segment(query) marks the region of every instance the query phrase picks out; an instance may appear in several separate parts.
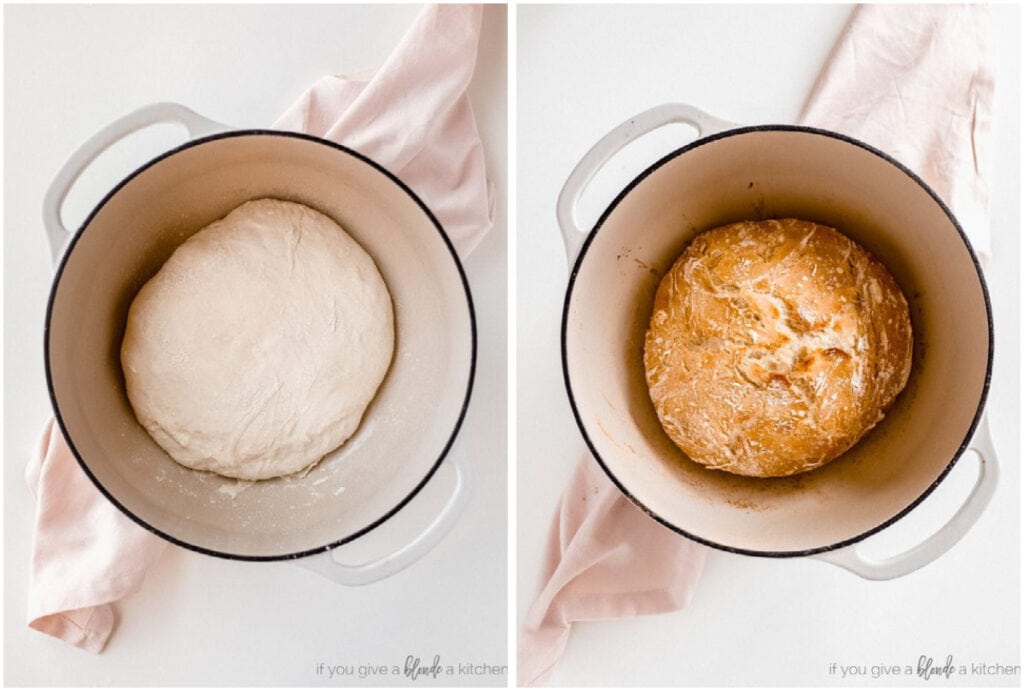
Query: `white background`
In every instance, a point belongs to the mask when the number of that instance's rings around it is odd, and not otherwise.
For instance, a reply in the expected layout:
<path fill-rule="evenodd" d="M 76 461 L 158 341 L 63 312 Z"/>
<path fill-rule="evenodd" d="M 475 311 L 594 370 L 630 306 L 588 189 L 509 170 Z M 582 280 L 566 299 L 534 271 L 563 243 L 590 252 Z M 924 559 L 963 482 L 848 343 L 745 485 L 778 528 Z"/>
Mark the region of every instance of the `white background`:
<path fill-rule="evenodd" d="M 339 685 L 314 673 L 316 664 L 401 664 L 410 653 L 428 660 L 439 653 L 443 664 L 466 662 L 506 665 L 507 410 L 506 405 L 506 19 L 504 6 L 486 8 L 472 96 L 498 198 L 495 227 L 465 263 L 477 309 L 479 348 L 476 386 L 458 446 L 473 457 L 477 485 L 469 507 L 451 534 L 421 562 L 383 583 L 347 589 L 292 565 L 232 562 L 169 547 L 139 592 L 119 605 L 119 625 L 104 654 L 94 656 L 26 628 L 25 603 L 34 504 L 23 478 L 25 463 L 50 412 L 42 360 L 42 325 L 50 278 L 50 260 L 40 221 L 42 193 L 62 162 L 82 141 L 109 122 L 149 102 L 175 100 L 217 121 L 244 127 L 266 127 L 314 81 L 325 74 L 355 72 L 380 65 L 415 17 L 418 6 L 190 6 L 5 6 L 4 307 L 5 311 L 4 574 L 5 683 L 17 685 Z M 109 188 L 137 165 L 180 142 L 183 134 L 171 126 L 126 139 L 84 176 L 65 206 L 67 224 L 76 225 Z M 351 547 L 366 558 L 412 533 L 443 494 L 440 474 L 424 493 L 385 526 Z M 505 683 L 503 678 L 468 677 L 448 683 Z"/>
<path fill-rule="evenodd" d="M 995 129 L 992 223 L 994 259 L 986 271 L 996 313 L 996 362 L 988 409 L 1002 463 L 1002 478 L 991 505 L 971 532 L 937 563 L 892 582 L 868 582 L 821 561 L 760 559 L 712 551 L 693 600 L 687 609 L 672 614 L 575 625 L 561 664 L 550 680 L 553 685 L 827 685 L 840 682 L 827 674 L 827 664 L 912 664 L 923 654 L 944 660 L 1019 664 L 1019 306 L 1019 9 L 1004 5 L 994 9 L 999 69 Z M 584 449 L 563 389 L 559 350 L 559 327 L 567 270 L 553 210 L 558 191 L 576 162 L 605 132 L 637 113 L 666 101 L 687 102 L 724 119 L 746 124 L 794 122 L 818 72 L 851 11 L 848 6 L 519 6 L 517 25 L 517 156 L 518 600 L 520 622 L 537 590 L 542 550 L 559 496 Z M 976 465 L 964 459 L 930 498 L 893 528 L 872 539 L 870 553 L 888 554 L 929 533 L 951 514 L 972 483 Z M 589 228 L 617 191 L 648 164 L 694 136 L 679 125 L 627 148 L 595 182 L 582 208 Z M 966 682 L 982 685 L 997 681 L 976 676 Z"/>

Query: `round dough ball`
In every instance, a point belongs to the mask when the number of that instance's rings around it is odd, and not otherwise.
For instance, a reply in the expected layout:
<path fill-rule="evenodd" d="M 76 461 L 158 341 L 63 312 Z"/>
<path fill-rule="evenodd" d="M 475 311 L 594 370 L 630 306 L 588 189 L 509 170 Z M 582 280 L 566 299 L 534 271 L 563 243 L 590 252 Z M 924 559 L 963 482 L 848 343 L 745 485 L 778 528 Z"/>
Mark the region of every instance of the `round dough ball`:
<path fill-rule="evenodd" d="M 249 201 L 187 239 L 140 291 L 130 307 L 121 353 L 128 398 L 140 422 L 173 459 L 188 467 L 250 481 L 282 476 L 310 467 L 353 434 L 390 365 L 395 341 L 391 297 L 371 257 L 336 222 L 304 205 L 272 199 Z"/>
<path fill-rule="evenodd" d="M 765 477 L 787 476 L 819 467 L 847 450 L 880 421 L 909 378 L 912 356 L 912 335 L 907 301 L 885 266 L 857 244 L 834 229 L 801 220 L 789 219 L 736 223 L 702 233 L 693 240 L 660 283 L 645 343 L 645 370 L 651 398 L 665 432 L 693 460 L 708 467 L 746 476 Z"/>

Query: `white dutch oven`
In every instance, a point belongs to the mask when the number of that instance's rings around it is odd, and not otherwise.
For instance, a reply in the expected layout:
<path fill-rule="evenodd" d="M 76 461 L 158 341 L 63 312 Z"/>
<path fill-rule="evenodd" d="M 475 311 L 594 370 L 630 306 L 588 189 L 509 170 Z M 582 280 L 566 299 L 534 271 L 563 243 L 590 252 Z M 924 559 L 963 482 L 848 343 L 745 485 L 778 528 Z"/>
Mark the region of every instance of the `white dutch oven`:
<path fill-rule="evenodd" d="M 992 366 L 992 320 L 987 291 L 977 259 L 951 212 L 916 175 L 877 149 L 833 132 L 794 126 L 737 127 L 685 105 L 666 104 L 636 116 L 609 133 L 586 154 L 567 181 L 558 202 L 558 217 L 572 268 L 564 306 L 562 342 L 565 381 L 575 418 L 593 455 L 622 492 L 656 520 L 687 537 L 716 548 L 749 555 L 780 557 L 817 555 L 867 578 L 885 579 L 907 574 L 942 555 L 974 524 L 991 497 L 997 480 L 996 457 L 982 415 Z M 751 479 L 709 470 L 685 457 L 661 429 L 646 388 L 642 351 L 656 286 L 683 248 L 700 231 L 737 220 L 794 216 L 835 226 L 882 258 L 909 298 L 915 339 L 914 365 L 908 386 L 882 423 L 842 457 L 810 473 L 782 479 Z M 919 546 L 885 560 L 870 560 L 857 552 L 857 543 L 906 515 L 934 489 L 968 447 L 979 454 L 979 472 L 973 490 L 953 518 Z M 621 147 L 648 132 L 676 121 L 694 126 L 701 138 L 654 163 L 622 191 L 588 233 L 579 228 L 575 214 L 580 195 L 594 175 Z"/>
<path fill-rule="evenodd" d="M 66 245 L 55 276 L 46 317 L 45 352 L 47 378 L 56 419 L 79 463 L 100 490 L 134 521 L 174 543 L 206 554 L 255 561 L 294 559 L 344 584 L 366 583 L 394 573 L 426 553 L 452 527 L 468 496 L 468 465 L 457 457 L 454 488 L 437 517 L 402 549 L 365 565 L 340 565 L 331 549 L 365 534 L 399 511 L 429 480 L 449 452 L 468 405 L 475 365 L 475 324 L 470 294 L 459 260 L 437 220 L 411 190 L 377 164 L 349 149 L 310 136 L 263 130 L 232 131 L 177 104 L 155 104 L 116 121 L 86 142 L 59 171 L 44 200 L 44 218 L 55 259 Z M 246 201 L 263 196 L 302 202 L 339 222 L 373 257 L 392 294 L 396 324 L 396 349 L 391 368 L 355 435 L 306 475 L 246 484 L 178 466 L 150 437 L 134 417 L 125 394 L 119 352 L 128 306 L 139 288 L 189 235 Z M 92 159 L 126 134 L 161 121 L 184 124 L 193 140 L 156 158 L 132 173 L 103 199 L 76 233 L 69 233 L 60 220 L 60 208 L 70 187 Z"/>

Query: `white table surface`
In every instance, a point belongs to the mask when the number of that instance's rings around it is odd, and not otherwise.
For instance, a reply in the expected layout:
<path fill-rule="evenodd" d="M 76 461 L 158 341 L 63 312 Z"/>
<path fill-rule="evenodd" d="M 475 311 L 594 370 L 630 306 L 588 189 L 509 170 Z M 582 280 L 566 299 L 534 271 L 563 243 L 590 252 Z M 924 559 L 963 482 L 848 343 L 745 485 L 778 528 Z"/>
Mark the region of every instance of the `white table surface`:
<path fill-rule="evenodd" d="M 503 5 L 485 10 L 480 55 L 471 93 L 498 197 L 496 226 L 465 264 L 477 308 L 479 347 L 476 387 L 458 444 L 473 460 L 477 481 L 470 505 L 450 535 L 418 564 L 382 583 L 346 589 L 294 565 L 233 562 L 170 547 L 140 589 L 119 606 L 119 624 L 105 652 L 94 656 L 26 628 L 25 599 L 34 504 L 23 479 L 25 462 L 50 411 L 42 361 L 42 325 L 50 278 L 50 261 L 40 219 L 42 193 L 61 163 L 83 140 L 114 119 L 151 101 L 178 101 L 218 121 L 244 127 L 266 127 L 320 75 L 360 71 L 380 64 L 417 14 L 418 6 L 141 6 L 5 6 L 4 259 L 5 424 L 4 437 L 4 682 L 15 685 L 276 685 L 405 684 L 407 679 L 392 676 L 338 681 L 316 675 L 316 665 L 403 664 L 408 654 L 443 663 L 507 664 L 506 268 L 506 14 Z M 95 164 L 69 198 L 64 218 L 75 225 L 112 185 L 131 169 L 182 140 L 178 130 L 165 127 L 131 137 Z M 431 508 L 427 491 L 394 519 L 351 548 L 365 558 L 413 532 Z M 440 677 L 436 684 L 505 684 L 505 677 Z"/>
<path fill-rule="evenodd" d="M 894 582 L 869 582 L 821 561 L 760 559 L 712 551 L 692 603 L 683 612 L 575 625 L 565 654 L 550 681 L 555 685 L 826 685 L 845 683 L 828 673 L 828 663 L 868 665 L 866 684 L 924 684 L 919 678 L 871 680 L 870 665 L 915 664 L 922 654 L 944 662 L 949 653 L 956 662 L 1020 663 L 1019 364 L 1019 9 L 1002 5 L 994 9 L 999 72 L 992 216 L 994 259 L 986 270 L 996 319 L 996 360 L 988 412 L 1002 463 L 1000 483 L 993 501 L 972 531 L 938 562 Z M 519 6 L 517 18 L 517 157 L 518 615 L 521 621 L 537 589 L 542 549 L 558 498 L 583 450 L 561 381 L 559 329 L 567 269 L 554 214 L 556 195 L 575 163 L 598 138 L 628 117 L 666 101 L 688 102 L 727 120 L 743 123 L 794 122 L 818 71 L 850 13 L 848 6 L 611 6 Z M 895 527 L 873 538 L 870 553 L 882 555 L 910 545 L 946 520 L 969 489 L 976 465 L 963 461 L 933 495 Z M 628 148 L 594 184 L 583 208 L 590 226 L 618 189 L 658 156 L 694 136 L 680 126 Z M 1019 684 L 1019 678 L 970 677 L 964 684 Z M 930 686 L 959 682 L 931 679 Z"/>

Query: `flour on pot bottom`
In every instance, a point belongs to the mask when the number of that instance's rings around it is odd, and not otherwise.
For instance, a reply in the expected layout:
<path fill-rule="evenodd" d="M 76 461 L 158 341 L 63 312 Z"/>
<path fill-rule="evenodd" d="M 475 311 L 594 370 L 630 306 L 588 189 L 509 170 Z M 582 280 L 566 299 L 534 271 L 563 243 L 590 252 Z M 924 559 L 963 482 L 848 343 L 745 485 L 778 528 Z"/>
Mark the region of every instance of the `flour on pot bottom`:
<path fill-rule="evenodd" d="M 130 307 L 121 355 L 128 397 L 138 420 L 169 455 L 184 466 L 240 479 L 255 480 L 283 476 L 311 467 L 353 435 L 390 366 L 394 347 L 394 321 L 390 294 L 372 258 L 333 220 L 301 204 L 262 198 L 244 204 L 185 241 L 137 295 Z"/>
<path fill-rule="evenodd" d="M 759 477 L 787 476 L 816 468 L 841 455 L 878 423 L 908 381 L 912 357 L 912 337 L 908 304 L 895 280 L 879 260 L 835 229 L 796 219 L 733 223 L 698 235 L 660 281 L 643 352 L 648 386 L 660 423 L 672 441 L 697 463 L 736 474 Z"/>

